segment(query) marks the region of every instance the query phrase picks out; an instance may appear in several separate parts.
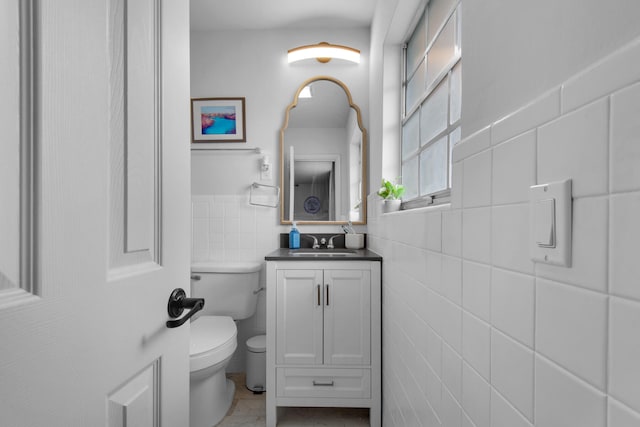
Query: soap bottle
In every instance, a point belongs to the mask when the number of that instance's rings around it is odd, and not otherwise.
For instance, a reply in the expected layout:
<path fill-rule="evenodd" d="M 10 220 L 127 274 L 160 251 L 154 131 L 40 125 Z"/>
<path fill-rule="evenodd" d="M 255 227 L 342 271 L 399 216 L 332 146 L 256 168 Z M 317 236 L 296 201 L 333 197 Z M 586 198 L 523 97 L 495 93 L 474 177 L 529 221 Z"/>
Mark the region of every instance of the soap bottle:
<path fill-rule="evenodd" d="M 300 233 L 298 229 L 297 228 L 296 223 L 297 222 L 293 221 L 291 231 L 290 229 L 289 238 L 289 248 L 292 249 L 299 249 L 300 247 Z"/>

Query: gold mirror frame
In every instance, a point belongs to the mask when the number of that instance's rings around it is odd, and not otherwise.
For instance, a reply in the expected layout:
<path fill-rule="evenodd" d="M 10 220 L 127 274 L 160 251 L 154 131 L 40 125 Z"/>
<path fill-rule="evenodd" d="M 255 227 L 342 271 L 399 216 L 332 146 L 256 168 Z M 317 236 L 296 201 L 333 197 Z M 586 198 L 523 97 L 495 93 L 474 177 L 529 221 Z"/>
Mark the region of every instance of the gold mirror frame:
<path fill-rule="evenodd" d="M 362 123 L 362 116 L 360 108 L 353 102 L 351 94 L 348 88 L 344 83 L 337 79 L 329 76 L 317 76 L 308 79 L 301 84 L 295 93 L 293 101 L 286 109 L 284 122 L 280 132 L 280 186 L 282 190 L 280 193 L 280 224 L 292 224 L 291 220 L 285 219 L 284 204 L 285 193 L 284 166 L 284 152 L 285 154 L 284 140 L 285 132 L 289 125 L 290 111 L 298 105 L 299 96 L 302 90 L 308 85 L 317 81 L 327 81 L 332 82 L 340 86 L 345 92 L 349 106 L 356 112 L 358 129 L 362 132 L 361 163 L 361 204 L 361 221 L 352 221 L 352 224 L 359 225 L 364 225 L 367 221 L 367 201 L 366 197 L 367 181 L 367 160 L 368 156 L 367 145 L 367 132 Z M 347 221 L 312 221 L 296 220 L 296 224 L 336 225 L 349 223 Z"/>

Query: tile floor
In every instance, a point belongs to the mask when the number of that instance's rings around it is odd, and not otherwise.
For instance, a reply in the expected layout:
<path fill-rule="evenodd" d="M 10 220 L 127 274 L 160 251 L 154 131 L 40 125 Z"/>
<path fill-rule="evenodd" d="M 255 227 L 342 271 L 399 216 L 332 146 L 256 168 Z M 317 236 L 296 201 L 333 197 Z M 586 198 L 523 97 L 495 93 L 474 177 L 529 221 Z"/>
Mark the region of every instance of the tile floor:
<path fill-rule="evenodd" d="M 278 427 L 296 427 L 300 426 L 327 427 L 359 427 L 369 426 L 368 409 L 352 408 L 288 408 L 283 416 L 279 419 Z M 236 392 L 232 405 L 224 419 L 216 427 L 265 427 L 265 394 L 254 394 L 245 387 L 245 374 L 230 374 L 229 377 L 236 383 Z"/>

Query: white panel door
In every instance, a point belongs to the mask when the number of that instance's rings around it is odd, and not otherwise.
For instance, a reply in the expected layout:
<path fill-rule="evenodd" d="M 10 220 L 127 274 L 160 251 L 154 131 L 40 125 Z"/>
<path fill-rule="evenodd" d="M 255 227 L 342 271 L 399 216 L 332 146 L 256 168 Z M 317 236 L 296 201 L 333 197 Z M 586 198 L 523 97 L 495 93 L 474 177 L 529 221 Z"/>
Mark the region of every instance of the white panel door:
<path fill-rule="evenodd" d="M 324 328 L 324 365 L 369 365 L 371 360 L 371 287 L 370 270 L 324 270 L 325 291 Z"/>
<path fill-rule="evenodd" d="M 188 426 L 189 324 L 168 330 L 167 300 L 175 287 L 189 288 L 189 134 L 189 1 L 163 0 L 3 0 L 0 10 L 0 93 L 3 97 L 0 188 L 0 267 L 0 425 L 13 427 Z M 12 169 L 4 168 L 7 156 L 12 156 Z"/>
<path fill-rule="evenodd" d="M 323 303 L 322 284 L 323 277 L 322 270 L 277 270 L 277 276 L 276 305 L 277 339 L 276 364 L 322 364 L 323 328 Z"/>

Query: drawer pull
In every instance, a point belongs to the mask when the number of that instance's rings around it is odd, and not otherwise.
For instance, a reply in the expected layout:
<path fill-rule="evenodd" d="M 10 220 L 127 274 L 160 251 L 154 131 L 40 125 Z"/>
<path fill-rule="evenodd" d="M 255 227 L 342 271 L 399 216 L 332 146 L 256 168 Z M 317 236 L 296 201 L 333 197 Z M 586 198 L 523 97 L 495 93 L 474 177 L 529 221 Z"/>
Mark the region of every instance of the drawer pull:
<path fill-rule="evenodd" d="M 334 382 L 333 380 L 329 381 L 319 381 L 313 380 L 313 386 L 334 386 Z"/>

